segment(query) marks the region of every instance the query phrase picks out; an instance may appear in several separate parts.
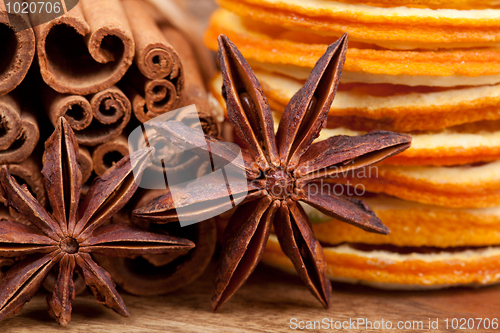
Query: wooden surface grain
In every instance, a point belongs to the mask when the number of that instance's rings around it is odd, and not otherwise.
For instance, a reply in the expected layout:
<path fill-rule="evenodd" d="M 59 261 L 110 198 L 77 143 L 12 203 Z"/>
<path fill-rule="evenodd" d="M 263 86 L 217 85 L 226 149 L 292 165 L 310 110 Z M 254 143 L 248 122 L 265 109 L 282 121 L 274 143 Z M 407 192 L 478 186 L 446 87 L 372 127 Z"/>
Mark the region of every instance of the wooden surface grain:
<path fill-rule="evenodd" d="M 322 321 L 325 317 L 329 321 L 345 321 L 351 319 L 364 318 L 372 322 L 391 321 L 394 331 L 414 332 L 427 332 L 429 319 L 434 320 L 439 319 L 439 329 L 431 332 L 452 332 L 451 326 L 446 330 L 445 319 L 460 318 L 487 318 L 491 319 L 500 317 L 500 285 L 480 289 L 460 288 L 429 292 L 393 292 L 377 290 L 367 287 L 344 284 L 334 284 L 332 302 L 333 306 L 327 310 L 323 309 L 297 277 L 261 265 L 235 296 L 217 314 L 210 311 L 210 290 L 214 269 L 213 264 L 206 273 L 192 285 L 174 293 L 159 297 L 134 297 L 120 291 L 131 314 L 131 318 L 124 318 L 97 303 L 91 293 L 76 297 L 73 307 L 72 321 L 66 329 L 58 326 L 47 314 L 45 298 L 47 294 L 40 293 L 16 316 L 0 322 L 0 332 L 21 332 L 40 333 L 60 331 L 69 332 L 95 332 L 99 333 L 130 332 L 292 332 L 290 319 L 295 318 L 299 321 Z M 424 330 L 397 330 L 396 326 L 399 321 L 423 321 Z M 359 329 L 347 330 L 333 328 L 310 330 L 311 331 L 350 332 L 378 332 L 383 330 L 367 330 L 360 324 Z"/>

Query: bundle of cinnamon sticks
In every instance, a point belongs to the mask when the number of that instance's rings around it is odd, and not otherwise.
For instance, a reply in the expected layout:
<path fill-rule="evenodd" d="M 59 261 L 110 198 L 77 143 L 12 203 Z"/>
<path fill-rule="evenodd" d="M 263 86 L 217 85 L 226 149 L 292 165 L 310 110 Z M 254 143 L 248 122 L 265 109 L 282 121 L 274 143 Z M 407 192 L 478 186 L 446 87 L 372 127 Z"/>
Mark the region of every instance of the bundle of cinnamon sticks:
<path fill-rule="evenodd" d="M 41 172 L 44 141 L 51 135 L 60 117 L 65 117 L 76 136 L 79 146 L 79 162 L 84 183 L 89 185 L 96 176 L 101 176 L 123 157 L 129 154 L 128 134 L 143 123 L 165 113 L 195 103 L 205 134 L 218 135 L 218 130 L 207 95 L 205 76 L 202 72 L 192 38 L 163 17 L 145 0 L 99 0 L 61 1 L 63 13 L 57 17 L 48 17 L 46 13 L 13 13 L 14 3 L 22 4 L 23 0 L 12 0 L 8 6 L 0 0 L 0 107 L 0 165 L 8 165 L 10 171 L 20 183 L 25 184 L 34 197 L 44 206 L 48 202 Z M 187 283 L 185 276 L 195 277 L 203 272 L 215 247 L 215 228 L 212 222 L 203 226 L 203 237 L 197 227 L 192 228 L 192 235 L 187 237 L 200 242 L 202 251 L 189 254 L 182 277 L 168 276 L 168 288 L 157 287 L 159 291 L 167 292 Z M 15 210 L 0 206 L 0 216 L 26 223 Z M 127 207 L 124 212 L 113 219 L 113 223 L 132 223 L 127 215 L 133 207 Z M 123 285 L 129 284 L 127 273 L 117 266 L 109 272 L 120 272 Z M 147 258 L 155 266 L 167 266 L 171 260 Z M 135 286 L 134 293 L 152 293 Z M 141 195 L 152 198 L 147 191 Z M 0 202 L 6 202 L 0 192 Z M 163 282 L 156 277 L 157 285 Z M 50 281 L 45 284 L 50 288 Z"/>

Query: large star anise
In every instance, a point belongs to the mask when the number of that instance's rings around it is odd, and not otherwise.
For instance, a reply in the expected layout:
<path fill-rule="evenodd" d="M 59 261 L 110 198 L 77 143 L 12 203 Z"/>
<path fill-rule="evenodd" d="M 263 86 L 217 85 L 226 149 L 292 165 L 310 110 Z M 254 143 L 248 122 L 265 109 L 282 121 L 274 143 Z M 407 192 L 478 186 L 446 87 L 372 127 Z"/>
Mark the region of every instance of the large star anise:
<path fill-rule="evenodd" d="M 78 268 L 86 283 L 90 287 L 98 302 L 125 316 L 129 314 L 123 301 L 115 289 L 115 285 L 109 274 L 94 262 L 90 254 L 95 253 L 114 256 L 135 256 L 187 250 L 195 246 L 191 241 L 166 235 L 152 233 L 124 224 L 114 224 L 102 225 L 128 202 L 138 187 L 134 174 L 138 178 L 149 164 L 153 149 L 145 149 L 121 160 L 108 172 L 94 181 L 88 193 L 79 206 L 82 183 L 82 177 L 77 160 L 78 147 L 73 131 L 62 117 L 54 133 L 45 143 L 44 166 L 42 171 L 48 196 L 52 209 L 52 214 L 48 213 L 29 192 L 26 186 L 20 186 L 5 166 L 0 169 L 0 188 L 9 205 L 13 207 L 30 222 L 31 227 L 4 219 L 0 220 L 0 256 L 5 257 L 29 256 L 9 270 L 0 283 L 0 319 L 13 315 L 19 311 L 25 303 L 29 301 L 42 284 L 51 269 L 58 263 L 59 271 L 53 292 L 47 299 L 49 312 L 62 326 L 66 326 L 71 319 L 71 304 L 74 298 L 73 271 Z"/>
<path fill-rule="evenodd" d="M 412 142 L 409 136 L 388 132 L 376 131 L 358 137 L 336 136 L 320 142 L 313 143 L 326 123 L 327 117 L 336 92 L 345 58 L 348 38 L 346 34 L 328 48 L 325 54 L 320 58 L 306 83 L 290 102 L 282 115 L 278 131 L 275 136 L 270 108 L 260 85 L 248 64 L 238 50 L 226 36 L 219 36 L 219 59 L 224 80 L 223 93 L 227 103 L 227 112 L 237 134 L 248 150 L 243 151 L 243 163 L 232 166 L 244 169 L 249 182 L 245 188 L 230 186 L 232 198 L 237 198 L 243 193 L 247 196 L 232 217 L 224 234 L 225 241 L 215 280 L 212 307 L 214 311 L 223 305 L 246 280 L 260 260 L 272 225 L 284 252 L 292 260 L 299 275 L 326 308 L 330 305 L 331 285 L 326 276 L 326 266 L 322 247 L 313 234 L 307 215 L 298 201 L 302 201 L 313 206 L 328 215 L 372 232 L 387 234 L 388 230 L 364 202 L 350 197 L 335 194 L 326 179 L 373 164 L 407 149 Z M 184 200 L 174 200 L 170 193 L 156 199 L 148 205 L 133 212 L 137 216 L 156 222 L 168 222 L 177 220 L 176 207 L 192 206 L 189 213 L 193 219 L 203 220 L 203 214 L 222 207 L 230 208 L 222 198 L 227 195 L 228 187 L 224 182 L 189 185 L 182 194 L 175 196 Z M 200 154 L 209 151 L 214 161 L 221 160 L 226 164 L 234 160 L 234 152 L 230 146 L 210 136 L 203 137 L 191 132 L 180 123 L 170 122 L 166 123 L 150 123 L 159 131 L 172 137 L 172 141 L 184 149 L 189 149 Z"/>

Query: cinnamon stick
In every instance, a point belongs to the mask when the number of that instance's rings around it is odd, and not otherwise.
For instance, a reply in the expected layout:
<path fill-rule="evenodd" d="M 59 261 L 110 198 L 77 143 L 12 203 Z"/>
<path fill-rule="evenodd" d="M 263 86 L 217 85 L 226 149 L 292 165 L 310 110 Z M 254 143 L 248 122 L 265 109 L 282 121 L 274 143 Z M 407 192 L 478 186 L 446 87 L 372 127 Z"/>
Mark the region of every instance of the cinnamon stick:
<path fill-rule="evenodd" d="M 93 117 L 92 108 L 87 98 L 83 96 L 61 94 L 43 85 L 42 90 L 42 99 L 44 103 L 47 114 L 52 124 L 55 125 L 60 117 L 65 117 L 72 128 L 76 131 L 81 131 L 88 127 L 92 123 Z"/>
<path fill-rule="evenodd" d="M 50 120 L 54 126 L 61 115 L 67 119 L 70 125 L 75 130 L 75 135 L 79 144 L 87 146 L 96 146 L 114 138 L 120 135 L 130 120 L 131 114 L 131 105 L 129 100 L 119 88 L 113 86 L 97 93 L 86 97 L 75 95 L 64 95 L 46 88 L 42 98 Z"/>
<path fill-rule="evenodd" d="M 145 7 L 145 2 L 138 0 L 123 0 L 122 4 L 129 20 L 136 47 L 135 63 L 142 74 L 149 79 L 166 79 L 172 82 L 176 80 L 182 80 L 182 68 L 179 56 L 175 50 L 169 43 L 158 27 L 153 18 Z"/>
<path fill-rule="evenodd" d="M 80 146 L 79 147 L 79 151 L 78 158 L 77 160 L 80 166 L 82 174 L 82 183 L 85 183 L 90 177 L 94 168 L 93 160 L 91 155 L 88 149 L 84 147 Z"/>
<path fill-rule="evenodd" d="M 22 108 L 19 98 L 12 95 L 0 96 L 0 164 L 9 164 L 21 162 L 32 154 L 39 140 L 40 134 L 39 127 L 36 119 L 32 112 L 26 108 Z"/>
<path fill-rule="evenodd" d="M 105 270 L 109 272 L 115 282 L 126 291 L 134 295 L 148 296 L 168 293 L 189 285 L 203 273 L 208 265 L 214 253 L 216 244 L 216 229 L 214 220 L 208 220 L 187 227 L 181 228 L 178 223 L 172 223 L 160 226 L 151 226 L 155 231 L 163 230 L 170 234 L 189 239 L 195 243 L 196 247 L 185 254 L 180 256 L 160 255 L 143 256 L 135 259 L 113 258 L 102 256 L 96 256 L 96 260 Z M 165 191 L 147 191 L 140 198 L 137 207 L 141 207 L 154 198 L 160 195 Z M 146 226 L 149 224 L 142 221 L 133 220 L 141 226 Z"/>
<path fill-rule="evenodd" d="M 11 174 L 15 177 L 19 184 L 26 185 L 31 194 L 37 199 L 42 206 L 46 206 L 47 202 L 47 197 L 42 176 L 40 167 L 31 156 L 20 163 L 14 164 L 10 164 L 8 167 Z M 0 217 L 8 218 L 23 224 L 30 224 L 27 220 L 12 207 L 6 208 L 6 207 L 0 211 Z M 0 204 L 5 204 L 5 199 L 0 192 Z M 9 214 L 6 214 L 7 210 Z"/>
<path fill-rule="evenodd" d="M 217 70 L 210 52 L 203 44 L 201 41 L 201 37 L 204 32 L 204 28 L 197 19 L 192 17 L 189 13 L 184 10 L 173 0 L 145 0 L 154 7 L 159 16 L 166 22 L 182 33 L 187 39 L 194 51 L 195 57 L 199 65 L 199 69 L 205 82 L 208 84 L 216 74 Z"/>
<path fill-rule="evenodd" d="M 4 1 L 0 1 L 0 41 L 1 45 L 0 60 L 0 96 L 4 95 L 15 89 L 22 81 L 25 77 L 30 67 L 34 57 L 35 51 L 35 36 L 31 26 L 29 18 L 27 14 L 8 13 Z M 22 0 L 10 1 L 11 11 L 17 1 L 21 4 Z"/>
<path fill-rule="evenodd" d="M 93 94 L 110 87 L 119 81 L 133 62 L 135 45 L 128 21 L 119 0 L 80 0 L 74 8 L 60 17 L 34 27 L 37 41 L 37 52 L 41 75 L 47 84 L 60 93 L 86 95 Z M 44 17 L 39 16 L 43 14 L 30 14 L 31 22 L 44 22 Z"/>
<path fill-rule="evenodd" d="M 163 26 L 162 31 L 167 38 L 180 55 L 185 73 L 184 99 L 182 105 L 188 105 L 195 104 L 205 133 L 217 136 L 218 132 L 216 122 L 214 121 L 212 109 L 208 101 L 208 97 L 204 82 L 199 70 L 197 60 L 193 52 L 189 43 L 181 33 L 175 29 L 169 26 Z"/>
<path fill-rule="evenodd" d="M 162 114 L 175 109 L 180 106 L 182 99 L 183 82 L 182 75 L 180 79 L 171 81 L 166 79 L 158 79 L 152 80 L 148 79 L 140 72 L 136 66 L 132 66 L 124 79 L 124 89 L 132 104 L 134 113 L 137 119 L 143 123 L 152 119 Z"/>
<path fill-rule="evenodd" d="M 9 171 L 16 179 L 20 185 L 27 184 L 28 189 L 37 200 L 42 206 L 46 206 L 47 202 L 47 198 L 40 166 L 39 166 L 31 156 L 20 163 L 14 164 L 10 164 L 8 167 Z"/>
<path fill-rule="evenodd" d="M 129 150 L 127 138 L 122 135 L 114 139 L 106 142 L 96 147 L 92 154 L 92 158 L 95 172 L 98 176 L 102 175 L 117 162 L 121 160 L 125 156 L 129 155 Z"/>

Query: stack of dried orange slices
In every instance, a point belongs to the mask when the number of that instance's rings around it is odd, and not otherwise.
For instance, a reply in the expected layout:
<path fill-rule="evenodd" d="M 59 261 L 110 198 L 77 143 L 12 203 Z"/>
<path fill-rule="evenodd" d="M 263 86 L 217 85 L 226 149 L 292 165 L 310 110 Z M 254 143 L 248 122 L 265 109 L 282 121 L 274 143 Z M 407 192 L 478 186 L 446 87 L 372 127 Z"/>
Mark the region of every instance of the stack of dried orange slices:
<path fill-rule="evenodd" d="M 319 57 L 344 31 L 349 33 L 349 48 L 339 90 L 329 114 L 327 129 L 323 130 L 319 139 L 339 134 L 358 135 L 370 130 L 379 129 L 410 133 L 413 137 L 412 147 L 403 153 L 387 160 L 375 170 L 353 174 L 332 181 L 359 185 L 376 195 L 363 198 L 391 230 L 390 236 L 371 234 L 325 216 L 311 208 L 307 208 L 317 237 L 324 244 L 329 276 L 332 280 L 357 282 L 390 289 L 414 289 L 439 288 L 456 285 L 482 285 L 500 282 L 500 0 L 488 0 L 218 0 L 221 7 L 212 17 L 204 42 L 212 49 L 217 50 L 217 36 L 224 33 L 235 43 L 253 68 L 278 118 L 291 97 L 302 85 Z M 263 260 L 270 264 L 293 272 L 293 265 L 281 251 L 276 238 L 271 235 Z M 223 105 L 220 94 L 221 80 L 219 76 L 213 80 L 213 93 Z"/>

